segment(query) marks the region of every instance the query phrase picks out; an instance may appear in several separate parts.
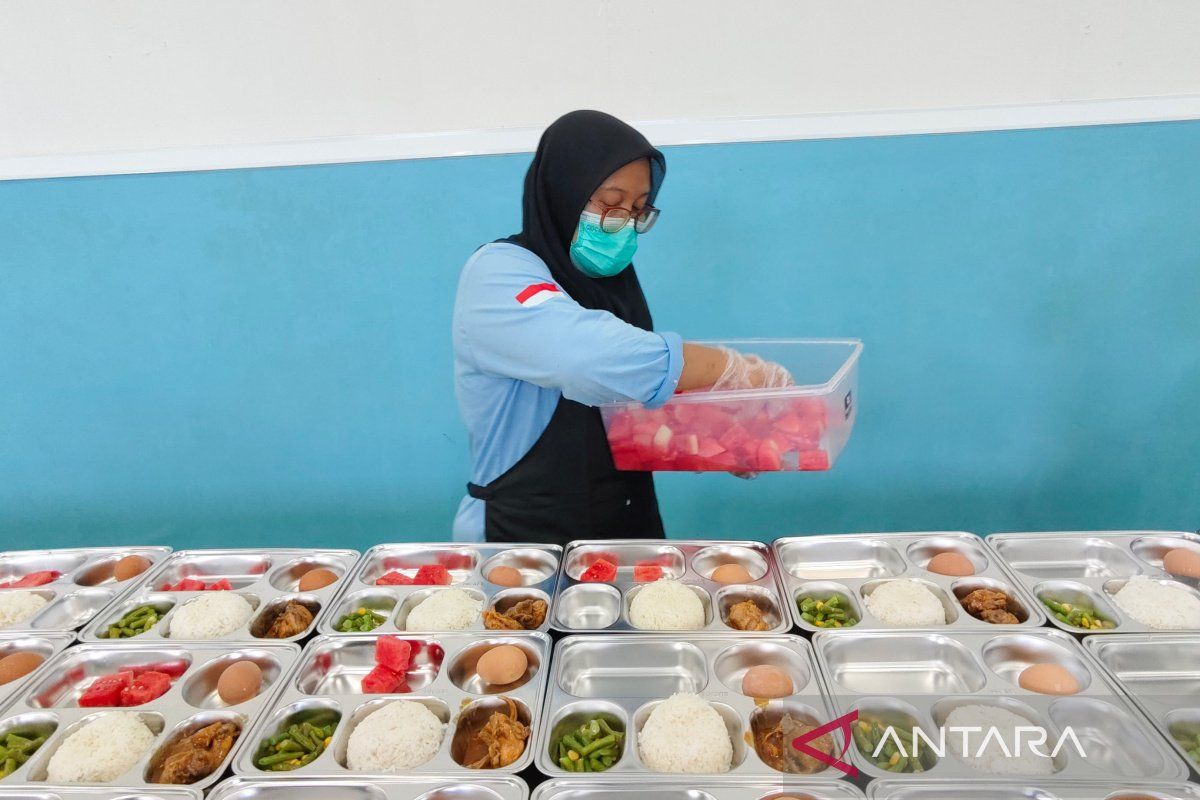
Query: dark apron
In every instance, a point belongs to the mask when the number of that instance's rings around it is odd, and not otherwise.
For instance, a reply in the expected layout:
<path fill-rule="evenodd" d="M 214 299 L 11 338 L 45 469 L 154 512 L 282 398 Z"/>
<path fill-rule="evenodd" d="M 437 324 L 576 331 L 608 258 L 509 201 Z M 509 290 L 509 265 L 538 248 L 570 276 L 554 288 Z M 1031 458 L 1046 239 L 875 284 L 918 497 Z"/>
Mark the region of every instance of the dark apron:
<path fill-rule="evenodd" d="M 485 535 L 489 542 L 533 542 L 565 545 L 575 539 L 664 538 L 664 533 L 651 472 L 619 471 L 615 469 L 599 410 L 561 397 L 545 430 L 527 454 L 501 476 L 485 487 L 468 483 L 469 495 L 485 502 Z"/>

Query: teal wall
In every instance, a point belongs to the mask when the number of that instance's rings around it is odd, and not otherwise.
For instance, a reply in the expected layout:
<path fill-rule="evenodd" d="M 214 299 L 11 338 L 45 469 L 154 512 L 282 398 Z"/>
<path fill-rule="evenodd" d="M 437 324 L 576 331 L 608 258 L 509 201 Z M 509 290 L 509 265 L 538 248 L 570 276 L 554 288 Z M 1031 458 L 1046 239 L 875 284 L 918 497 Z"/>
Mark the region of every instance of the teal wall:
<path fill-rule="evenodd" d="M 858 427 L 841 461 L 829 475 L 769 475 L 748 483 L 723 475 L 659 477 L 670 534 L 762 538 L 805 532 L 925 529 L 1197 528 L 1200 524 L 1200 122 L 1051 130 L 671 148 L 661 225 L 645 239 L 637 260 L 659 325 L 693 338 L 852 336 L 864 339 Z M 155 541 L 184 546 L 320 543 L 365 548 L 374 542 L 445 538 L 466 476 L 466 445 L 452 396 L 449 318 L 458 268 L 477 244 L 515 230 L 525 155 L 198 173 L 0 183 L 0 540 L 4 547 Z"/>

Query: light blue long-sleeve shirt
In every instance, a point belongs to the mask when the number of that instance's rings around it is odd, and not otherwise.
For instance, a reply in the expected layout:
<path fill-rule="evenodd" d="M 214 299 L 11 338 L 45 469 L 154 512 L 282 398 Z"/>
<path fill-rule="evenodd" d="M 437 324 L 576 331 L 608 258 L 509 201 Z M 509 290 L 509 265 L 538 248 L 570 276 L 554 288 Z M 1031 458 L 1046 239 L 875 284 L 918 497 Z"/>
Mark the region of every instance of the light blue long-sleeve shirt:
<path fill-rule="evenodd" d="M 667 402 L 675 391 L 683 367 L 682 340 L 676 333 L 650 332 L 624 322 L 609 312 L 583 308 L 556 285 L 546 264 L 533 252 L 511 243 L 492 243 L 477 250 L 464 266 L 460 278 L 453 317 L 456 395 L 469 438 L 472 483 L 485 486 L 500 477 L 529 451 L 546 428 L 561 396 L 591 406 L 614 401 L 638 401 L 653 409 Z M 484 537 L 484 503 L 468 496 L 461 502 L 454 524 L 455 541 L 482 541 Z"/>

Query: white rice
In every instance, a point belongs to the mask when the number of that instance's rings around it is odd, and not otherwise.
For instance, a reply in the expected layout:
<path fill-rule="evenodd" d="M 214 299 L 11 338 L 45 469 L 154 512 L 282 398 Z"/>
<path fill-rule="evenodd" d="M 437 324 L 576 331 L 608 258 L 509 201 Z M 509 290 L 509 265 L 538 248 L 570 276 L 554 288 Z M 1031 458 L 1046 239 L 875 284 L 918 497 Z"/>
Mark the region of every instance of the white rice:
<path fill-rule="evenodd" d="M 119 711 L 103 713 L 77 730 L 65 739 L 49 760 L 47 770 L 47 781 L 53 784 L 100 783 L 113 781 L 131 769 L 151 746 L 155 737 L 136 713 Z"/>
<path fill-rule="evenodd" d="M 401 700 L 386 704 L 362 720 L 351 733 L 347 747 L 347 762 L 350 769 L 358 771 L 395 774 L 424 764 L 435 756 L 440 748 L 445 726 L 430 710 L 420 703 Z"/>
<path fill-rule="evenodd" d="M 483 603 L 462 589 L 452 588 L 436 591 L 421 602 L 410 611 L 406 620 L 405 629 L 412 631 L 440 631 L 465 630 L 480 617 L 483 607 Z"/>
<path fill-rule="evenodd" d="M 724 720 L 713 706 L 695 694 L 677 693 L 656 706 L 650 714 L 638 735 L 639 755 L 651 771 L 665 773 L 707 774 L 728 772 L 732 765 L 733 745 Z"/>
<path fill-rule="evenodd" d="M 663 579 L 645 585 L 636 594 L 630 605 L 629 618 L 634 627 L 645 630 L 701 630 L 705 623 L 705 613 L 703 604 L 697 594 L 677 580 Z"/>
<path fill-rule="evenodd" d="M 180 607 L 171 619 L 169 634 L 171 638 L 198 640 L 214 639 L 232 633 L 242 627 L 252 616 L 254 609 L 246 599 L 237 593 L 226 591 L 216 591 L 202 594 Z"/>
<path fill-rule="evenodd" d="M 41 595 L 33 592 L 5 590 L 0 592 L 0 628 L 6 628 L 27 620 L 48 604 L 47 600 Z"/>
<path fill-rule="evenodd" d="M 1175 582 L 1161 583 L 1142 574 L 1132 577 L 1113 597 L 1119 607 L 1139 622 L 1156 629 L 1171 630 L 1200 628 L 1200 601 L 1182 585 Z"/>
<path fill-rule="evenodd" d="M 866 607 L 873 615 L 888 625 L 914 627 L 946 625 L 946 611 L 937 596 L 922 582 L 911 579 L 898 579 L 881 584 L 864 600 Z"/>
<path fill-rule="evenodd" d="M 1030 775 L 1050 775 L 1056 770 L 1051 757 L 1033 751 L 1031 741 L 1036 742 L 1039 736 L 1030 730 L 1023 731 L 1020 737 L 1020 752 L 1014 750 L 1018 742 L 1016 728 L 1037 728 L 1030 720 L 1000 707 L 984 705 L 965 705 L 954 709 L 947 715 L 945 727 L 982 728 L 966 733 L 965 751 L 962 731 L 947 730 L 946 737 L 948 749 L 974 769 L 991 774 Z M 1047 732 L 1047 742 L 1037 745 L 1040 752 L 1048 754 L 1056 745 Z M 1005 742 L 1003 749 L 997 740 L 997 735 Z M 989 734 L 993 728 L 997 734 Z"/>

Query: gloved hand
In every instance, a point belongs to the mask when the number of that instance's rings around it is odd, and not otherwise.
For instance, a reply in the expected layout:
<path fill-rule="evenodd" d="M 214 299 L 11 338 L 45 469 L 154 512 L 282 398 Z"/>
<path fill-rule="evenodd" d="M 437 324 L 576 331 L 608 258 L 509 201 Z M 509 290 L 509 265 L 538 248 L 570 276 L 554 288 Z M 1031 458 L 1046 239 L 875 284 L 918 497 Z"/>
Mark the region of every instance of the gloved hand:
<path fill-rule="evenodd" d="M 720 347 L 727 357 L 726 366 L 722 374 L 712 386 L 710 391 L 762 388 L 770 389 L 781 388 L 794 385 L 794 381 L 788 371 L 777 363 L 766 361 L 753 354 L 743 354 L 726 347 Z"/>

